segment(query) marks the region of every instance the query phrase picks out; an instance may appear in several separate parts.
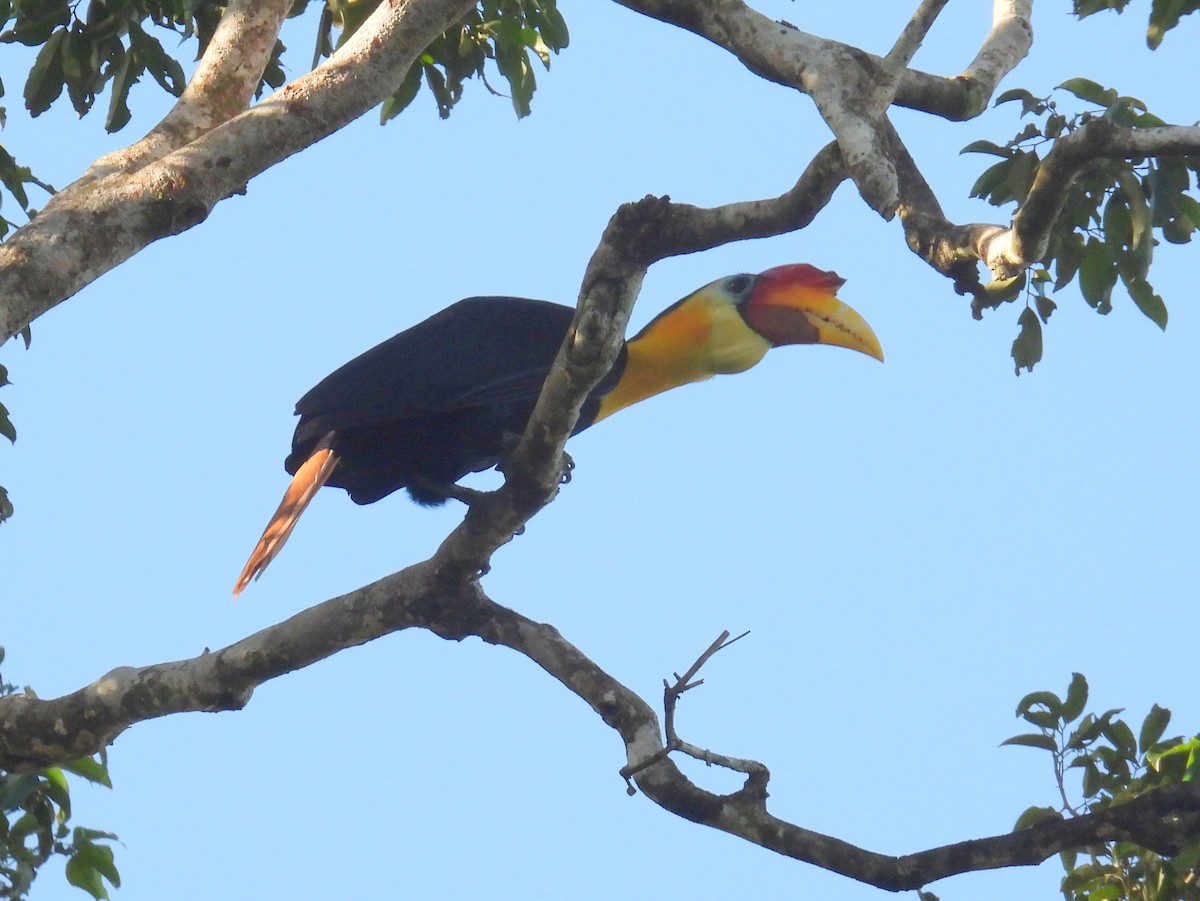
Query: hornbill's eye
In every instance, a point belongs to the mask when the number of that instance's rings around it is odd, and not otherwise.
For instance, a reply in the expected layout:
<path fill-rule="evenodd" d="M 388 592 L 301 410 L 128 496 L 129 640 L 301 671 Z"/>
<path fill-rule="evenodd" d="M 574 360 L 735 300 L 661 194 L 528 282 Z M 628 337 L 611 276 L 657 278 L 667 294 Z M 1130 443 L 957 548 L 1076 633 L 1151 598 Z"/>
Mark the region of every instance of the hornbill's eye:
<path fill-rule="evenodd" d="M 740 299 L 745 294 L 749 291 L 754 281 L 754 276 L 747 274 L 741 274 L 731 277 L 726 280 L 724 287 L 728 293 Z"/>

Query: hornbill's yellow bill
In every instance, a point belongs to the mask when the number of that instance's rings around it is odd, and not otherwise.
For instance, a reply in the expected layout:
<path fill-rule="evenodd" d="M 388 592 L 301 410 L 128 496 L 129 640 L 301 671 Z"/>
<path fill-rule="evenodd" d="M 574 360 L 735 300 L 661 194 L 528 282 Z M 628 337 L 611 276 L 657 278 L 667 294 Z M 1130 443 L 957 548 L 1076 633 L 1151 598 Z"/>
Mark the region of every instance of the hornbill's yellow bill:
<path fill-rule="evenodd" d="M 476 297 L 463 300 L 376 346 L 333 372 L 300 399 L 295 410 L 300 417 L 285 468 L 294 479 L 234 586 L 235 597 L 264 570 L 283 545 L 312 496 L 324 485 L 345 488 L 356 503 L 369 504 L 403 487 L 418 504 L 436 505 L 461 494 L 454 483 L 468 473 L 495 467 L 517 443 L 574 316 L 573 308 L 541 301 L 509 297 Z M 623 346 L 615 364 L 583 403 L 575 434 L 624 407 L 679 385 L 752 368 L 771 347 L 793 344 L 827 344 L 856 350 L 883 361 L 880 343 L 863 318 L 835 296 L 844 279 L 806 264 L 791 264 L 760 273 L 734 275 L 709 284 L 666 309 Z"/>

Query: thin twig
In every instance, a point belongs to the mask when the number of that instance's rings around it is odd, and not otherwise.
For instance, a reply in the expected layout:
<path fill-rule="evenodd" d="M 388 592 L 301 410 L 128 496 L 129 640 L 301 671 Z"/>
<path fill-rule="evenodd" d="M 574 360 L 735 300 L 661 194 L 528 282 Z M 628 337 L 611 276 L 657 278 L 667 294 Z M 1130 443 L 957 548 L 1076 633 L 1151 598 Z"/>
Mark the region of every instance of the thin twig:
<path fill-rule="evenodd" d="M 683 676 L 673 672 L 676 681 L 673 685 L 664 678 L 665 746 L 637 763 L 625 766 L 619 772 L 627 784 L 627 793 L 632 796 L 637 793 L 632 781 L 633 776 L 658 762 L 677 750 L 704 761 L 709 765 L 716 764 L 748 774 L 766 771 L 761 764 L 716 754 L 697 747 L 681 740 L 676 733 L 674 725 L 675 708 L 679 697 L 685 692 L 702 684 L 704 680 L 692 681 L 693 677 L 714 654 L 749 634 L 749 630 L 730 640 L 729 630 L 724 630 L 720 635 L 696 660 Z"/>
<path fill-rule="evenodd" d="M 725 629 L 716 640 L 703 652 L 682 677 L 674 673 L 676 681 L 673 686 L 664 679 L 664 688 L 665 730 L 668 747 L 682 745 L 674 729 L 674 716 L 678 699 L 685 692 L 703 684 L 703 680 L 691 681 L 696 674 L 711 657 L 724 648 L 749 634 L 745 632 L 733 639 L 729 638 L 730 632 Z"/>
<path fill-rule="evenodd" d="M 922 44 L 929 30 L 942 10 L 947 4 L 949 0 L 923 0 L 883 61 L 884 71 L 897 80 L 910 63 L 913 57 Z"/>

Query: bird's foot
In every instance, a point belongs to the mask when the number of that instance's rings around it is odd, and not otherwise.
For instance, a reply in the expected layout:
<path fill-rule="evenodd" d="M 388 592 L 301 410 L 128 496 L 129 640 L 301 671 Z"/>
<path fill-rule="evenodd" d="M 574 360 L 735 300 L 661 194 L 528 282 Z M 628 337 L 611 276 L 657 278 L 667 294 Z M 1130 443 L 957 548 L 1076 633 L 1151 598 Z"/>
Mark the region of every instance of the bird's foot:
<path fill-rule="evenodd" d="M 446 485 L 445 494 L 447 498 L 457 500 L 470 507 L 479 502 L 488 493 L 477 489 L 468 488 L 457 484 Z"/>
<path fill-rule="evenodd" d="M 452 482 L 448 483 L 435 482 L 425 479 L 411 479 L 408 485 L 408 492 L 415 502 L 424 506 L 438 506 L 450 499 L 458 500 L 469 507 L 479 502 L 487 492 L 465 487 Z"/>

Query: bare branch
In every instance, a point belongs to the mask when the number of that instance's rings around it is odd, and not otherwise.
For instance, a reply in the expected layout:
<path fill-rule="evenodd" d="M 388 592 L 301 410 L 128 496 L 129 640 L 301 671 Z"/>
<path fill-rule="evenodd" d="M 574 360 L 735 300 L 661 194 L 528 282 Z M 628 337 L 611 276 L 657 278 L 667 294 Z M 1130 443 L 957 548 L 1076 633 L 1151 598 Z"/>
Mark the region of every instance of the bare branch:
<path fill-rule="evenodd" d="M 1153 791 L 1126 804 L 1065 821 L 1047 821 L 1022 832 L 969 841 L 898 857 L 875 853 L 775 818 L 766 808 L 767 768 L 741 760 L 750 771 L 744 787 L 729 795 L 715 795 L 693 784 L 666 756 L 656 716 L 648 704 L 572 646 L 552 626 L 536 623 L 491 601 L 474 582 L 447 588 L 433 559 L 344 596 L 323 603 L 229 647 L 185 661 L 137 669 L 119 668 L 81 691 L 53 701 L 19 696 L 0 699 L 0 766 L 15 769 L 43 766 L 95 751 L 134 721 L 183 710 L 223 710 L 243 707 L 257 683 L 316 661 L 344 646 L 353 646 L 398 629 L 420 626 L 453 641 L 473 635 L 524 654 L 587 703 L 623 739 L 631 768 L 650 760 L 635 777 L 639 788 L 660 806 L 684 818 L 725 831 L 782 854 L 893 891 L 917 888 L 944 877 L 970 871 L 1038 863 L 1059 851 L 1116 839 L 1132 841 L 1163 854 L 1173 854 L 1200 829 L 1200 785 L 1181 783 Z"/>
<path fill-rule="evenodd" d="M 993 24 L 977 56 L 966 68 L 960 77 L 978 87 L 982 96 L 981 113 L 1001 80 L 1019 64 L 1028 53 L 1033 41 L 1032 18 L 1033 0 L 993 0 Z"/>
<path fill-rule="evenodd" d="M 896 78 L 909 66 L 913 57 L 922 44 L 937 17 L 947 4 L 948 0 L 922 0 L 922 2 L 881 64 L 881 68 L 890 75 L 894 74 Z"/>
<path fill-rule="evenodd" d="M 683 676 L 675 675 L 676 682 L 672 684 L 664 680 L 664 700 L 666 747 L 667 752 L 679 751 L 708 765 L 715 765 L 751 776 L 765 786 L 769 778 L 769 770 L 759 762 L 718 753 L 697 746 L 680 739 L 675 726 L 675 716 L 679 699 L 684 693 L 703 685 L 704 679 L 692 681 L 696 674 L 712 656 L 749 634 L 744 632 L 732 640 L 726 629 L 700 656 Z M 621 775 L 633 775 L 638 770 L 626 768 Z"/>
<path fill-rule="evenodd" d="M 775 22 L 737 0 L 615 0 L 621 5 L 655 19 L 686 29 L 730 51 L 753 73 L 770 81 L 805 91 L 799 77 L 818 55 L 855 59 L 865 71 L 879 71 L 880 58 L 848 45 L 810 35 L 785 23 Z M 896 104 L 956 121 L 973 118 L 983 112 L 1001 79 L 1024 58 L 1032 42 L 1031 16 L 1032 0 L 995 0 L 993 12 L 993 25 L 977 55 L 960 76 L 941 77 L 910 69 L 904 72 L 895 95 Z"/>

